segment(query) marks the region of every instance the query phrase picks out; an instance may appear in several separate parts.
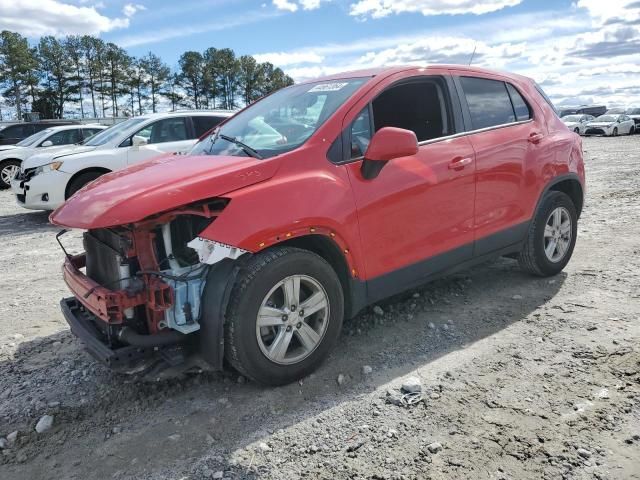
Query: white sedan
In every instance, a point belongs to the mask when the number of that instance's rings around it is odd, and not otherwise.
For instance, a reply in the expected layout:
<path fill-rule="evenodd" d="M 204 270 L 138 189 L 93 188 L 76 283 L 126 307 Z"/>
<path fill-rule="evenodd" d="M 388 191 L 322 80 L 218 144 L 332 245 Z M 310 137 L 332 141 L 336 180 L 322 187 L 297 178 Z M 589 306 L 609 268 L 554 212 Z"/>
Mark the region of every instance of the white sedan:
<path fill-rule="evenodd" d="M 588 123 L 586 126 L 585 135 L 593 135 L 616 136 L 625 134 L 629 135 L 634 133 L 635 129 L 634 121 L 627 114 L 605 114 Z"/>
<path fill-rule="evenodd" d="M 564 124 L 571 130 L 580 135 L 584 135 L 587 123 L 596 120 L 594 116 L 586 114 L 573 114 L 571 115 L 567 115 L 561 118 Z"/>
<path fill-rule="evenodd" d="M 90 124 L 84 125 L 68 125 L 51 127 L 38 132 L 24 139 L 15 145 L 8 145 L 0 146 L 0 188 L 8 188 L 12 179 L 16 176 L 23 161 L 36 154 L 43 152 L 52 153 L 84 141 L 98 132 L 107 128 L 106 126 Z"/>
<path fill-rule="evenodd" d="M 211 111 L 187 111 L 149 114 L 131 118 L 115 125 L 99 133 L 87 141 L 79 148 L 59 151 L 53 154 L 44 154 L 34 155 L 24 162 L 19 173 L 10 183 L 19 205 L 25 208 L 39 210 L 53 210 L 86 184 L 107 173 L 168 153 L 188 153 L 198 138 L 225 119 L 231 116 L 234 112 L 221 110 Z"/>

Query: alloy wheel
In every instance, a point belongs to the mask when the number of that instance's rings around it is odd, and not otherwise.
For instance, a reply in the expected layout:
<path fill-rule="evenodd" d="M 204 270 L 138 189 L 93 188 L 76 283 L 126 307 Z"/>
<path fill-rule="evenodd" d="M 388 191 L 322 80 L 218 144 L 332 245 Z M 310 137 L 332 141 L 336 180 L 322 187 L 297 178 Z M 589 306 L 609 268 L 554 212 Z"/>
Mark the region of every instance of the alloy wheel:
<path fill-rule="evenodd" d="M 20 168 L 19 166 L 10 164 L 4 167 L 0 172 L 0 178 L 6 185 L 10 185 L 11 181 L 17 174 Z"/>
<path fill-rule="evenodd" d="M 546 221 L 544 233 L 544 249 L 547 259 L 551 262 L 556 263 L 562 260 L 568 251 L 571 244 L 572 231 L 571 218 L 567 209 L 563 207 L 557 207 L 551 213 Z"/>
<path fill-rule="evenodd" d="M 308 357 L 320 344 L 328 326 L 330 307 L 328 296 L 325 290 L 318 281 L 308 275 L 294 275 L 285 278 L 276 284 L 264 298 L 259 309 L 256 324 L 256 335 L 259 347 L 264 355 L 270 360 L 275 363 L 284 365 L 297 363 Z"/>

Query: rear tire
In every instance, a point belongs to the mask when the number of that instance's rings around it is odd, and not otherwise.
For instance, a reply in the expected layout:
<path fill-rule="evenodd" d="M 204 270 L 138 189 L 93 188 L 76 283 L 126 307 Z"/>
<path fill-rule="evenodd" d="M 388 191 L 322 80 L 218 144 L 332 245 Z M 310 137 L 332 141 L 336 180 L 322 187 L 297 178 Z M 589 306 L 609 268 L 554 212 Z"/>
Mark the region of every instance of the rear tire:
<path fill-rule="evenodd" d="M 0 189 L 5 189 L 10 188 L 10 183 L 17 173 L 21 165 L 21 160 L 8 160 L 0 162 Z"/>
<path fill-rule="evenodd" d="M 95 180 L 104 174 L 103 173 L 97 172 L 88 172 L 79 175 L 71 181 L 67 189 L 66 196 L 67 200 L 83 187 L 87 184 Z"/>
<path fill-rule="evenodd" d="M 571 257 L 575 245 L 577 233 L 577 214 L 575 206 L 569 196 L 562 192 L 556 191 L 549 191 L 544 196 L 529 230 L 528 236 L 518 258 L 519 264 L 524 271 L 539 276 L 550 276 L 555 275 L 564 269 Z"/>
<path fill-rule="evenodd" d="M 240 272 L 233 288 L 226 313 L 225 338 L 225 356 L 230 364 L 242 374 L 260 383 L 272 385 L 283 385 L 300 379 L 315 370 L 328 355 L 334 346 L 340 334 L 344 312 L 344 300 L 341 284 L 333 268 L 321 257 L 309 251 L 288 247 L 276 247 L 252 256 Z"/>

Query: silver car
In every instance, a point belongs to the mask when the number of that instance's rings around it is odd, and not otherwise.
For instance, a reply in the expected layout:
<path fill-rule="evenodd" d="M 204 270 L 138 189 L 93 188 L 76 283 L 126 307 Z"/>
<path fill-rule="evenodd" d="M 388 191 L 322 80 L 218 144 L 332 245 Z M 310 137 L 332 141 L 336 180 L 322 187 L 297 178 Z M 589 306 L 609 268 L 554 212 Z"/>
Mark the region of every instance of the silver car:
<path fill-rule="evenodd" d="M 573 114 L 571 115 L 567 115 L 561 118 L 561 119 L 569 129 L 580 135 L 584 135 L 587 123 L 596 119 L 594 116 L 586 114 Z"/>
<path fill-rule="evenodd" d="M 635 123 L 627 114 L 605 114 L 588 123 L 586 126 L 585 135 L 602 135 L 607 136 L 630 135 L 635 132 Z"/>

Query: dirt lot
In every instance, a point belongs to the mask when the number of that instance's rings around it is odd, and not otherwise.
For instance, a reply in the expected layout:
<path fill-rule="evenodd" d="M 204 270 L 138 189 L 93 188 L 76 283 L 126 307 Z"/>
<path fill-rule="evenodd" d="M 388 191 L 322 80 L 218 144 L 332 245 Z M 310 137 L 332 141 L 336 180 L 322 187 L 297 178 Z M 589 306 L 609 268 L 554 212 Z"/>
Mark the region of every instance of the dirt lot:
<path fill-rule="evenodd" d="M 264 389 L 233 374 L 195 374 L 154 383 L 144 383 L 117 376 L 94 362 L 67 330 L 57 301 L 67 293 L 59 272 L 62 257 L 46 214 L 20 210 L 6 190 L 0 194 L 0 346 L 0 479 L 176 479 L 245 478 L 286 479 L 308 478 L 359 479 L 640 479 L 640 136 L 584 139 L 589 189 L 574 256 L 565 273 L 551 279 L 536 279 L 520 273 L 514 261 L 502 259 L 437 282 L 379 305 L 383 311 L 369 310 L 347 324 L 336 351 L 319 371 L 298 384 Z M 425 400 L 409 408 L 386 402 L 389 389 L 394 395 L 404 379 L 412 374 L 422 379 Z M 39 435 L 34 427 L 42 415 L 53 415 L 53 427 Z"/>

